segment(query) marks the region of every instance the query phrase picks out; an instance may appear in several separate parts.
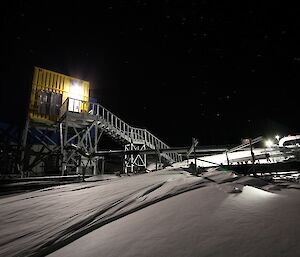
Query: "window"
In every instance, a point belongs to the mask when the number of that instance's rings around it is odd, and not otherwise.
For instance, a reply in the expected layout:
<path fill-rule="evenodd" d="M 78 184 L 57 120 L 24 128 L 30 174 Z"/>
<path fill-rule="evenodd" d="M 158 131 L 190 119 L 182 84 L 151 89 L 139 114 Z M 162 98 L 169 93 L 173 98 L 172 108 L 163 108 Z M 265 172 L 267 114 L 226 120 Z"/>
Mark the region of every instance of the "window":
<path fill-rule="evenodd" d="M 51 93 L 48 93 L 44 91 L 41 91 L 40 94 L 38 104 L 38 112 L 41 114 L 49 114 L 50 108 L 50 103 Z"/>
<path fill-rule="evenodd" d="M 38 104 L 38 112 L 41 114 L 55 116 L 59 115 L 59 111 L 62 103 L 62 95 L 57 93 L 51 93 L 43 91 L 40 91 L 39 99 Z"/>

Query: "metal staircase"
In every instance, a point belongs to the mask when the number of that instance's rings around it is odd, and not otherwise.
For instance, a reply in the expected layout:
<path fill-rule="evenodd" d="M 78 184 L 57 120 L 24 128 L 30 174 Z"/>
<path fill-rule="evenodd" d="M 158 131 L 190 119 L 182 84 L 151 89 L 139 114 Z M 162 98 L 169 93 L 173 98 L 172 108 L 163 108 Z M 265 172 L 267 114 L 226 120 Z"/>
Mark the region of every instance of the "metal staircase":
<path fill-rule="evenodd" d="M 170 147 L 147 130 L 130 126 L 128 124 L 101 105 L 97 103 L 87 102 L 71 98 L 67 98 L 63 104 L 60 111 L 60 119 L 62 122 L 67 119 L 78 126 L 82 125 L 87 127 L 91 124 L 114 140 L 125 146 L 125 150 L 140 149 L 152 149 L 157 151 L 164 160 L 170 163 L 181 161 L 181 155 L 174 153 L 160 153 L 160 149 L 167 149 Z M 136 146 L 141 146 L 137 148 Z"/>

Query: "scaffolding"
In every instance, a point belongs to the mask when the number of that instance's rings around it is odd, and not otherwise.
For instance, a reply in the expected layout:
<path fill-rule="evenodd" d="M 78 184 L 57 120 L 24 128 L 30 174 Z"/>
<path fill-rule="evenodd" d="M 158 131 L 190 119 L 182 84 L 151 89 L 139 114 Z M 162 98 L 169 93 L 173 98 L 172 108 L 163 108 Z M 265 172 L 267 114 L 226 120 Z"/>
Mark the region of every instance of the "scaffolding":
<path fill-rule="evenodd" d="M 29 112 L 22 138 L 22 176 L 27 176 L 32 173 L 36 174 L 38 170 L 42 168 L 49 173 L 52 167 L 60 170 L 61 175 L 86 173 L 87 171 L 94 175 L 99 174 L 99 165 L 101 161 L 101 173 L 104 173 L 104 157 L 97 155 L 99 148 L 99 143 L 103 134 L 108 136 L 123 146 L 125 151 L 135 150 L 158 149 L 167 149 L 170 147 L 147 130 L 130 126 L 99 103 L 89 102 L 88 91 L 89 83 L 81 80 L 57 73 L 35 67 Z M 132 153 L 124 155 L 124 173 L 133 172 L 141 168 L 146 169 L 147 163 L 147 154 Z M 181 155 L 174 152 L 164 152 L 158 155 L 165 162 L 170 163 L 181 161 Z"/>

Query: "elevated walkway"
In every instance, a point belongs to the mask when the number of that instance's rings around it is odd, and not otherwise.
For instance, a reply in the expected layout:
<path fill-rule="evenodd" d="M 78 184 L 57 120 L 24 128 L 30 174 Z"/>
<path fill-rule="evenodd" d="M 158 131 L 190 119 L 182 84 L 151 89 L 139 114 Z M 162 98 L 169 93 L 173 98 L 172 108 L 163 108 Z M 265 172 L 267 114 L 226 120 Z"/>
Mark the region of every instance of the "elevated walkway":
<path fill-rule="evenodd" d="M 157 150 L 158 155 L 166 162 L 171 163 L 177 162 L 182 160 L 180 155 L 174 152 L 170 152 L 160 153 L 159 150 L 169 148 L 169 146 L 145 129 L 133 127 L 128 124 L 104 107 L 97 103 L 87 102 L 71 98 L 67 98 L 60 110 L 60 121 L 64 126 L 65 132 L 61 131 L 62 136 L 64 133 L 64 140 L 63 145 L 66 146 L 72 142 L 74 145 L 74 140 L 77 136 L 77 141 L 78 147 L 82 147 L 86 151 L 91 153 L 97 151 L 97 144 L 100 138 L 99 139 L 98 132 L 100 136 L 104 133 L 115 141 L 124 146 L 126 150 L 143 150 L 150 149 Z M 133 172 L 133 166 L 141 166 L 146 167 L 146 156 L 125 156 L 126 161 L 125 168 L 126 173 L 129 167 Z M 71 138 L 68 138 L 69 130 L 67 130 L 72 127 L 75 133 Z"/>

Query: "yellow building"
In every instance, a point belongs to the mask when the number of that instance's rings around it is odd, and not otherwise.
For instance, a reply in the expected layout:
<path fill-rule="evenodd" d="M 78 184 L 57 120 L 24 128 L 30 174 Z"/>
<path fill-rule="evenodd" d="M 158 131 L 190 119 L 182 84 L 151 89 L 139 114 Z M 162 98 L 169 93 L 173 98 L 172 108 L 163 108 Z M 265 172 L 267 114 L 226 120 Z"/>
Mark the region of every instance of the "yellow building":
<path fill-rule="evenodd" d="M 34 67 L 33 80 L 29 108 L 29 119 L 33 121 L 48 123 L 57 121 L 60 116 L 60 110 L 62 109 L 74 112 L 88 112 L 89 90 L 89 82 L 65 75 L 44 69 L 38 67 Z"/>

